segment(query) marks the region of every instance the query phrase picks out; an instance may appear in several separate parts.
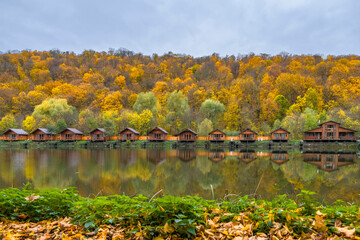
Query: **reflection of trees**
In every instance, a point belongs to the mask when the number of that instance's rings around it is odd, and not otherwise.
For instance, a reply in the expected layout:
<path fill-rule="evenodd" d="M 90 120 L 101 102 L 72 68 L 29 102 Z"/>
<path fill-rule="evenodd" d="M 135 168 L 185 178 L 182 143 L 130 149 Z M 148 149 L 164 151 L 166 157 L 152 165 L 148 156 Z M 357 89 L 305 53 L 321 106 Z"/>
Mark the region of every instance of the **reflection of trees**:
<path fill-rule="evenodd" d="M 137 177 L 138 178 L 133 179 L 131 182 L 137 194 L 141 194 L 145 196 L 151 197 L 154 193 L 155 195 L 155 184 L 156 180 L 155 177 L 149 179 L 145 181 Z"/>
<path fill-rule="evenodd" d="M 148 151 L 143 149 L 133 150 L 106 149 L 98 150 L 55 150 L 12 150 L 0 151 L 0 187 L 21 187 L 28 181 L 32 182 L 36 188 L 43 188 L 76 186 L 83 196 L 102 194 L 143 194 L 149 196 L 163 188 L 163 193 L 180 196 L 186 194 L 197 195 L 211 198 L 210 183 L 214 186 L 216 197 L 221 197 L 226 190 L 230 193 L 253 194 L 262 177 L 257 193 L 259 197 L 270 198 L 277 194 L 290 193 L 304 189 L 317 192 L 320 198 L 330 202 L 338 198 L 350 201 L 358 197 L 360 190 L 360 178 L 359 159 L 355 158 L 355 164 L 343 166 L 336 171 L 330 172 L 321 171 L 315 166 L 304 162 L 301 153 L 289 153 L 289 161 L 281 165 L 271 162 L 270 156 L 258 156 L 256 161 L 246 164 L 237 159 L 228 158 L 215 164 L 209 160 L 207 151 L 196 151 L 196 160 L 188 162 L 181 161 L 177 155 L 177 150 L 165 151 L 167 161 L 157 165 L 147 159 Z"/>
<path fill-rule="evenodd" d="M 201 173 L 205 174 L 211 171 L 211 170 L 213 163 L 210 161 L 209 160 L 207 155 L 200 156 L 198 155 L 196 159 L 196 167 Z"/>

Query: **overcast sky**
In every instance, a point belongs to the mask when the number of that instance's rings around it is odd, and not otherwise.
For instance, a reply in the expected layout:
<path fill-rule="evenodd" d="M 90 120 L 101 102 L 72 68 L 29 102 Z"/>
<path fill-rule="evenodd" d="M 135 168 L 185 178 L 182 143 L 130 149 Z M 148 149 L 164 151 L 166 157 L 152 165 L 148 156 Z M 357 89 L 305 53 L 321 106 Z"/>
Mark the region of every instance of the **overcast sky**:
<path fill-rule="evenodd" d="M 86 49 L 92 49 L 98 51 L 107 51 L 111 48 L 123 48 L 149 55 L 156 53 L 160 55 L 168 52 L 189 54 L 196 57 L 218 53 L 222 56 L 255 53 L 277 54 L 284 51 L 293 54 L 310 54 L 335 55 L 360 54 L 360 0 L 191 0 L 104 0 L 100 1 L 78 0 L 0 0 L 0 51 L 32 49 L 30 50 L 45 50 L 58 49 L 62 51 L 73 51 L 79 53 Z"/>

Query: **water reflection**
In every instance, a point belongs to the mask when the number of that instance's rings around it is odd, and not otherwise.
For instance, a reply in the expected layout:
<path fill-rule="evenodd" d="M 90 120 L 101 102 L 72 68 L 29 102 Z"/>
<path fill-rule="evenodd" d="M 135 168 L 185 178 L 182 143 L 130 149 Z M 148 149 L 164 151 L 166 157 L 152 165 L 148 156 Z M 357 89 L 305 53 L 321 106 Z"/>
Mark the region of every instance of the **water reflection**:
<path fill-rule="evenodd" d="M 332 201 L 340 198 L 350 201 L 358 197 L 360 190 L 360 171 L 357 154 L 352 152 L 334 153 L 307 152 L 303 154 L 283 151 L 261 152 L 247 149 L 238 151 L 212 150 L 177 150 L 143 149 L 61 150 L 53 149 L 51 150 L 0 150 L 0 188 L 11 187 L 22 187 L 25 183 L 30 182 L 37 188 L 47 188 L 56 187 L 65 188 L 71 186 L 77 187 L 82 196 L 121 194 L 129 195 L 140 194 L 151 196 L 162 188 L 164 194 L 170 194 L 179 196 L 190 195 L 197 195 L 211 199 L 210 184 L 214 187 L 216 197 L 221 197 L 227 192 L 237 194 L 253 194 L 258 187 L 257 194 L 264 198 L 270 198 L 278 194 L 297 194 L 301 188 L 319 193 L 321 200 Z"/>
<path fill-rule="evenodd" d="M 319 169 L 329 172 L 338 170 L 339 168 L 344 166 L 353 164 L 356 157 L 356 153 L 355 152 L 345 153 L 339 153 L 333 152 L 327 153 L 311 152 L 307 152 L 303 154 L 305 162 L 318 166 Z"/>
<path fill-rule="evenodd" d="M 208 154 L 208 159 L 212 161 L 213 162 L 219 162 L 225 159 L 225 152 L 220 150 L 210 150 Z"/>
<path fill-rule="evenodd" d="M 257 158 L 256 153 L 254 150 L 242 150 L 244 151 L 240 151 L 238 155 L 239 160 L 240 160 L 245 163 L 247 164 L 253 161 Z"/>
<path fill-rule="evenodd" d="M 196 151 L 193 149 L 188 149 L 184 150 L 178 150 L 177 152 L 177 156 L 181 161 L 188 162 L 193 160 L 196 159 Z"/>
<path fill-rule="evenodd" d="M 270 160 L 275 163 L 279 165 L 286 163 L 288 160 L 289 162 L 289 155 L 287 151 L 272 151 L 270 156 Z"/>

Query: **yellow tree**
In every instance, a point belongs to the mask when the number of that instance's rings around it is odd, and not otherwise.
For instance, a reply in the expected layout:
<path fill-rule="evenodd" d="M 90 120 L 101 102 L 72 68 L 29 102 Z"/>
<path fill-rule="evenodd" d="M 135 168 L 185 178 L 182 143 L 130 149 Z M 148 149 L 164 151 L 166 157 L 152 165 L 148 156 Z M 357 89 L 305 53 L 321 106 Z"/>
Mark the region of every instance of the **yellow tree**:
<path fill-rule="evenodd" d="M 33 116 L 27 116 L 25 120 L 22 123 L 22 128 L 26 131 L 30 133 L 31 132 L 35 130 L 37 125 L 36 120 Z"/>
<path fill-rule="evenodd" d="M 234 131 L 239 130 L 240 110 L 238 102 L 236 99 L 237 98 L 231 98 L 227 106 L 226 110 L 224 114 L 224 120 L 226 124 L 226 128 L 231 131 Z"/>
<path fill-rule="evenodd" d="M 102 110 L 103 111 L 116 110 L 120 111 L 123 107 L 122 102 L 122 96 L 120 92 L 118 91 L 116 91 L 106 96 L 103 100 L 101 104 Z"/>

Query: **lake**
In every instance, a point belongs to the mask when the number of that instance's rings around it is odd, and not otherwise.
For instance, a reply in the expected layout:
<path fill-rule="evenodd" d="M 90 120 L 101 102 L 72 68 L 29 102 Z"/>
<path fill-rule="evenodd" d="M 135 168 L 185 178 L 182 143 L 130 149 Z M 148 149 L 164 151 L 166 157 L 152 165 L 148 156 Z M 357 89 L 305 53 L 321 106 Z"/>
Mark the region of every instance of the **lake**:
<path fill-rule="evenodd" d="M 283 151 L 272 152 L 268 151 L 261 152 L 249 150 L 241 151 L 201 150 L 124 149 L 111 149 L 91 150 L 87 149 L 73 150 L 61 150 L 57 149 L 41 150 L 0 150 L 0 188 L 13 187 L 20 188 L 29 181 L 35 187 L 41 189 L 56 187 L 62 188 L 71 187 L 76 187 L 82 196 L 88 196 L 122 194 L 130 195 L 141 194 L 150 197 L 162 189 L 162 194 L 168 194 L 177 196 L 192 195 L 197 195 L 208 199 L 212 199 L 211 186 L 213 187 L 216 198 L 222 198 L 227 194 L 238 194 L 243 195 L 256 193 L 258 197 L 268 199 L 278 194 L 287 194 L 294 196 L 302 189 L 316 192 L 319 199 L 326 202 L 332 202 L 338 199 L 349 201 L 358 199 L 360 191 L 360 171 L 358 154 L 354 152 L 329 152 L 325 153 L 315 152 L 296 153 Z"/>

